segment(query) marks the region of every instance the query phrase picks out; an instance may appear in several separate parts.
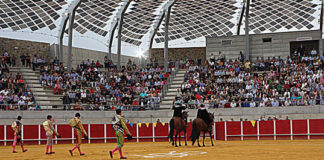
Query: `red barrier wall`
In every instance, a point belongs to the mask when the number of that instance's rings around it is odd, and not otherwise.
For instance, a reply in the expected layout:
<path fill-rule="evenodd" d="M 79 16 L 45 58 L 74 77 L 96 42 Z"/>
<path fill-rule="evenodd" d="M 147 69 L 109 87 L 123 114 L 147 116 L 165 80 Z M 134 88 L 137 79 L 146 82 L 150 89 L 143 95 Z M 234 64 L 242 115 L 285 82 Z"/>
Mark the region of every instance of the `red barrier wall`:
<path fill-rule="evenodd" d="M 72 137 L 72 128 L 68 125 L 57 125 L 57 132 L 61 134 L 61 136 L 60 141 L 57 142 L 67 144 L 72 143 L 72 140 L 70 140 Z"/>
<path fill-rule="evenodd" d="M 284 139 L 294 140 L 295 139 L 324 139 L 324 119 L 314 119 L 312 120 L 282 120 L 260 121 L 255 123 L 255 127 L 251 125 L 253 124 L 249 121 L 240 122 L 216 122 L 216 140 L 249 140 L 251 139 L 256 140 L 271 139 L 271 140 L 275 139 L 279 140 Z"/>
<path fill-rule="evenodd" d="M 324 133 L 323 120 L 321 119 L 311 119 L 310 121 L 309 119 L 310 133 L 316 134 L 319 134 Z M 324 139 L 324 135 L 310 135 L 310 138 L 313 139 Z"/>
<path fill-rule="evenodd" d="M 0 126 L 0 145 L 4 145 L 4 135 L 5 137 L 4 132 L 4 126 Z M 1 142 L 1 140 L 2 140 L 2 141 Z"/>
<path fill-rule="evenodd" d="M 90 137 L 94 137 L 99 138 L 101 139 L 91 139 L 90 142 L 93 143 L 104 143 L 104 139 L 101 138 L 104 138 L 104 124 L 93 124 L 91 125 L 90 126 Z"/>
<path fill-rule="evenodd" d="M 272 136 L 274 133 L 274 121 L 260 121 L 256 123 L 259 123 L 259 134 L 263 136 L 259 136 L 259 139 L 262 140 L 270 140 L 272 139 L 273 141 L 274 137 Z"/>
<path fill-rule="evenodd" d="M 290 121 L 288 120 L 277 120 L 279 121 L 275 121 L 276 127 L 276 134 L 280 135 L 282 136 L 276 136 L 276 139 L 281 139 L 285 140 L 290 139 Z"/>
<path fill-rule="evenodd" d="M 243 135 L 249 135 L 247 136 L 242 137 L 245 139 L 243 140 L 256 140 L 257 138 L 257 127 L 253 126 L 255 127 L 253 127 L 251 122 L 248 121 L 244 121 L 246 122 L 243 122 Z"/>
<path fill-rule="evenodd" d="M 216 122 L 214 126 L 216 131 L 215 136 L 216 140 L 245 140 L 282 139 L 324 139 L 324 119 L 314 119 L 310 120 L 288 120 L 262 121 L 256 122 L 254 127 L 250 121 L 238 122 Z M 154 124 L 144 124 L 127 124 L 129 130 L 133 136 L 132 142 L 137 142 L 168 141 L 167 137 L 169 132 L 169 125 L 160 123 Z M 114 131 L 111 124 L 84 124 L 84 128 L 88 132 L 90 140 L 83 140 L 83 143 L 93 143 L 116 142 Z M 23 125 L 23 139 L 25 144 L 46 144 L 46 136 L 42 125 Z M 73 130 L 69 125 L 61 124 L 54 126 L 61 135 L 61 139 L 54 138 L 54 142 L 59 144 L 76 142 L 75 141 L 76 136 Z M 10 125 L 4 126 L 0 124 L 0 145 L 11 145 L 13 140 L 13 131 Z M 187 139 L 188 141 L 191 134 L 192 124 L 188 122 L 187 135 Z M 181 133 L 183 141 L 183 134 Z"/>
<path fill-rule="evenodd" d="M 157 123 L 155 129 L 155 137 L 158 137 L 154 139 L 156 140 L 154 141 L 159 142 L 164 141 L 168 141 L 168 139 L 164 137 L 167 136 L 168 136 L 169 132 L 168 127 L 169 129 L 169 125 L 168 124 L 162 125 L 162 123 Z"/>
<path fill-rule="evenodd" d="M 225 134 L 224 132 L 225 128 L 225 124 L 224 126 L 225 122 L 217 122 L 216 125 L 216 139 L 219 140 L 225 140 Z"/>
<path fill-rule="evenodd" d="M 241 139 L 240 135 L 241 137 L 241 122 L 229 122 L 231 123 L 227 123 L 227 131 L 226 135 L 230 136 L 226 138 L 228 139 L 226 140 L 239 140 Z M 237 136 L 234 136 L 235 135 Z"/>
<path fill-rule="evenodd" d="M 304 135 L 294 135 L 293 138 L 294 139 L 305 139 L 309 138 L 307 136 L 308 131 L 306 130 L 308 130 L 307 127 L 307 120 L 295 120 L 293 121 L 292 122 L 292 130 L 293 134 L 302 134 Z"/>
<path fill-rule="evenodd" d="M 8 141 L 7 143 L 7 145 L 12 145 L 13 140 L 14 136 L 14 132 L 11 127 L 11 125 L 7 125 L 6 128 L 6 134 L 5 132 L 7 140 L 7 142 L 9 139 L 9 143 Z"/>

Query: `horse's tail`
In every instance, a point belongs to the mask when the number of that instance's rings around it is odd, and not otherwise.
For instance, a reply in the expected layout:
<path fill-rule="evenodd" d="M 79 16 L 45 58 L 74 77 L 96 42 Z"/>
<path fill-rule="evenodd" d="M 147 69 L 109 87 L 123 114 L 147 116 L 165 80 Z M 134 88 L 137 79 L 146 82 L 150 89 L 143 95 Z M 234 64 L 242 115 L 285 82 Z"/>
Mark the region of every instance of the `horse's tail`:
<path fill-rule="evenodd" d="M 174 119 L 171 119 L 170 121 L 169 128 L 170 126 L 170 131 L 168 137 L 170 140 L 171 142 L 173 140 L 174 130 Z"/>
<path fill-rule="evenodd" d="M 193 146 L 196 140 L 199 136 L 200 133 L 198 133 L 197 128 L 196 122 L 195 119 L 192 123 L 192 129 L 191 136 L 190 136 Z"/>

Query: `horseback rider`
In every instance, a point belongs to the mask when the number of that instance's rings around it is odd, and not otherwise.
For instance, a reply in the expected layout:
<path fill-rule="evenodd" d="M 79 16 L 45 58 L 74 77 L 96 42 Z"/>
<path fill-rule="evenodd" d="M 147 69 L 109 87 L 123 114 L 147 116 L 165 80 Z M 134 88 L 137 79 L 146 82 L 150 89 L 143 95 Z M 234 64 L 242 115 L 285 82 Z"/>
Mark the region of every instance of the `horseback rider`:
<path fill-rule="evenodd" d="M 187 126 L 187 120 L 183 115 L 182 111 L 186 109 L 186 107 L 184 103 L 183 105 L 180 101 L 176 101 L 172 108 L 174 111 L 173 117 L 179 117 L 185 121 L 185 122 Z"/>
<path fill-rule="evenodd" d="M 211 125 L 212 119 L 210 117 L 206 107 L 204 104 L 199 104 L 197 115 L 197 118 L 199 118 L 203 119 L 205 123 L 209 126 L 209 130 L 211 130 Z"/>
<path fill-rule="evenodd" d="M 177 147 L 177 136 L 179 136 L 179 146 L 181 146 L 180 137 L 181 137 L 180 133 L 183 131 L 184 132 L 185 140 L 185 145 L 187 145 L 186 136 L 186 128 L 188 127 L 187 122 L 188 112 L 184 111 L 185 112 L 181 112 L 186 109 L 186 106 L 179 101 L 176 101 L 172 108 L 174 111 L 173 117 L 171 119 L 169 123 L 170 130 L 169 131 L 169 135 L 168 137 L 174 146 Z M 175 139 L 174 138 L 174 130 L 176 130 Z"/>

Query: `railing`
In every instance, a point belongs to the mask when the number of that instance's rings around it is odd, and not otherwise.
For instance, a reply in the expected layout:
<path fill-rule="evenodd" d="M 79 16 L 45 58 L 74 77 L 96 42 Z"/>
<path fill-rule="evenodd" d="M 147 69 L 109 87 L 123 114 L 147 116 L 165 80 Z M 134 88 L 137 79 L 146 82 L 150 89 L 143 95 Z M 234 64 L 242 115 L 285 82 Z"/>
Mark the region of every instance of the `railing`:
<path fill-rule="evenodd" d="M 235 121 L 231 122 L 227 121 L 223 122 L 214 122 L 212 126 L 212 137 L 216 140 L 261 140 L 265 139 L 278 140 L 284 139 L 288 140 L 303 139 L 307 140 L 314 139 L 324 139 L 324 128 L 320 126 L 324 123 L 324 119 L 304 119 L 300 120 L 280 120 L 258 121 Z M 130 142 L 139 142 L 148 141 L 153 142 L 168 141 L 169 125 L 166 123 L 130 123 L 126 125 L 133 136 L 133 140 Z M 115 142 L 116 137 L 111 133 L 114 133 L 111 124 L 83 124 L 84 127 L 88 134 L 88 138 L 87 143 L 106 143 Z M 21 137 L 25 144 L 43 144 L 42 142 L 46 141 L 46 137 L 45 132 L 41 124 L 37 124 L 35 125 L 22 125 L 22 132 Z M 67 124 L 55 124 L 55 129 L 63 136 L 60 138 L 55 137 L 54 140 L 55 144 L 64 143 L 75 143 L 75 136 L 74 129 Z M 0 145 L 10 145 L 13 140 L 13 130 L 11 129 L 11 125 L 0 125 Z M 192 129 L 192 125 L 189 121 L 187 129 L 187 138 L 188 140 Z"/>
<path fill-rule="evenodd" d="M 231 107 L 230 104 L 230 102 L 225 103 L 225 104 L 219 103 L 210 103 L 208 104 L 210 108 L 212 109 L 213 108 L 259 108 L 261 107 L 256 105 L 260 104 L 260 101 L 244 101 L 240 103 L 249 102 L 255 102 L 256 106 L 254 107 L 242 107 L 244 106 L 237 107 Z M 306 105 L 305 104 L 303 105 L 297 105 L 281 106 L 269 106 L 265 104 L 266 105 L 262 107 L 288 107 L 292 106 L 290 107 L 297 106 L 309 106 L 324 105 L 320 103 L 318 104 L 316 103 L 311 105 L 310 104 Z M 198 106 L 200 103 L 182 103 L 187 106 L 186 107 L 190 109 L 194 109 L 198 108 Z M 212 105 L 217 106 L 221 105 L 223 107 L 210 107 L 210 105 Z M 225 107 L 226 104 L 228 104 L 229 104 L 230 107 Z M 235 101 L 236 105 L 240 102 L 236 101 Z M 321 102 L 323 103 L 324 102 L 324 98 Z M 206 103 L 202 103 L 202 104 L 206 105 Z M 195 106 L 191 108 L 190 107 L 190 106 Z M 277 101 L 280 102 L 280 100 Z M 285 100 L 281 101 L 282 102 Z"/>
<path fill-rule="evenodd" d="M 324 139 L 324 128 L 319 126 L 323 125 L 324 119 L 304 119 L 302 120 L 280 120 L 258 121 L 235 121 L 231 122 L 227 121 L 223 122 L 216 122 L 217 132 L 217 140 L 256 140 L 269 139 L 274 140 L 285 139 L 289 140 L 300 139 L 308 139 L 306 140 L 315 139 Z"/>
<path fill-rule="evenodd" d="M 72 104 L 57 104 L 41 105 L 40 110 L 34 107 L 39 106 L 39 102 L 36 102 L 36 104 L 28 105 L 9 104 L 5 105 L 4 104 L 0 104 L 0 110 L 10 110 L 14 111 L 21 110 L 29 110 L 33 111 L 42 110 L 66 110 L 64 111 L 73 110 L 78 110 L 99 111 L 108 111 L 113 110 L 117 108 L 127 111 L 131 111 L 152 110 L 158 110 L 161 102 L 162 102 L 162 98 L 158 103 L 154 102 L 150 104 L 142 105 L 144 106 L 138 105 L 122 105 L 114 104 L 107 102 L 107 105 L 103 104 L 101 108 L 100 105 L 94 105 L 94 107 L 89 104 L 78 104 L 78 105 L 74 103 Z M 270 106 L 266 105 L 262 107 L 258 106 L 259 102 L 257 101 L 253 101 L 257 104 L 256 105 L 255 107 L 245 107 L 241 106 L 237 107 L 232 107 L 231 108 L 230 103 L 225 103 L 230 105 L 228 106 L 230 107 L 226 107 L 225 104 L 220 103 L 209 103 L 209 109 L 221 108 L 229 108 L 227 109 L 236 108 L 253 108 L 274 107 L 284 107 L 305 106 L 318 106 L 323 105 L 324 100 L 321 100 L 319 104 L 317 99 L 317 101 L 315 104 L 309 105 L 311 104 L 305 105 L 300 105 L 278 106 Z M 181 103 L 183 104 L 189 109 L 197 109 L 199 104 L 201 103 Z M 51 99 L 47 100 L 51 102 Z M 174 104 L 170 104 L 170 108 L 172 105 Z M 54 100 L 57 101 L 61 101 L 59 100 Z M 249 102 L 253 102 L 251 101 L 246 101 Z M 217 106 L 218 107 L 213 107 L 213 106 Z M 236 104 L 239 102 L 235 102 Z"/>
<path fill-rule="evenodd" d="M 27 110 L 32 111 L 53 110 L 74 111 L 80 110 L 89 111 L 112 111 L 116 109 L 120 109 L 126 111 L 139 111 L 152 110 L 156 110 L 159 108 L 159 104 L 155 103 L 156 104 L 149 104 L 141 106 L 142 105 L 115 105 L 111 104 L 99 106 L 94 106 L 94 107 L 88 104 L 77 104 L 79 105 L 73 104 L 61 104 L 41 105 L 34 104 L 30 105 L 26 105 L 10 104 L 6 105 L 2 104 L 0 106 L 0 110 L 11 111 L 20 111 Z M 36 106 L 41 106 L 39 107 Z"/>
<path fill-rule="evenodd" d="M 168 141 L 168 136 L 169 128 L 167 123 L 130 123 L 126 125 L 133 136 L 133 140 L 130 142 L 136 142 L 149 141 L 153 142 L 164 141 Z M 87 143 L 111 143 L 117 138 L 110 133 L 114 133 L 114 131 L 111 124 L 84 124 L 83 126 L 88 134 L 88 138 Z M 21 132 L 22 130 L 21 137 L 22 141 L 26 144 L 43 144 L 42 142 L 47 141 L 45 133 L 42 124 L 37 125 L 22 125 Z M 57 131 L 57 132 L 61 134 L 61 138 L 54 137 L 55 144 L 68 142 L 71 143 L 75 143 L 75 136 L 74 129 L 67 124 L 55 124 L 54 127 Z M 0 125 L 0 142 L 0 146 L 2 145 L 6 146 L 7 145 L 13 141 L 13 130 L 11 129 L 11 125 Z"/>

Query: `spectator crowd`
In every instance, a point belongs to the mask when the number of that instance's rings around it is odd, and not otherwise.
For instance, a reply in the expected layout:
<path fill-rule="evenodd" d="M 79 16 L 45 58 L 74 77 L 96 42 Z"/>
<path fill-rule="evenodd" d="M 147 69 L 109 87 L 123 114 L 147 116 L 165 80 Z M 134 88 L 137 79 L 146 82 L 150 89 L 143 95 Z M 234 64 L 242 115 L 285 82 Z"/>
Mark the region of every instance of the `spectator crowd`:
<path fill-rule="evenodd" d="M 128 62 L 126 66 L 122 66 L 120 71 L 118 71 L 114 64 L 105 57 L 105 61 L 103 66 L 99 61 L 92 61 L 88 60 L 84 61 L 74 69 L 69 72 L 64 71 L 64 67 L 55 59 L 48 63 L 43 63 L 39 65 L 40 69 L 40 82 L 44 88 L 52 88 L 54 94 L 63 94 L 63 103 L 70 109 L 83 110 L 106 110 L 118 108 L 123 109 L 142 110 L 154 108 L 161 100 L 163 86 L 166 84 L 169 76 L 169 72 L 165 73 L 163 71 L 163 67 L 148 65 L 146 67 L 140 68 L 130 60 Z M 72 109 L 69 104 L 74 104 Z"/>
<path fill-rule="evenodd" d="M 208 108 L 224 108 L 247 107 L 267 107 L 290 106 L 303 106 L 324 104 L 324 79 L 323 66 L 324 58 L 314 53 L 314 49 L 309 53 L 300 53 L 298 48 L 297 52 L 285 58 L 277 57 L 273 57 L 263 58 L 257 57 L 253 63 L 248 60 L 244 60 L 244 54 L 237 59 L 225 59 L 220 52 L 218 56 L 213 56 L 201 66 L 193 62 L 188 65 L 188 71 L 185 75 L 184 81 L 174 101 L 186 103 L 189 108 L 197 108 L 198 104 L 204 104 Z"/>
<path fill-rule="evenodd" d="M 12 66 L 16 66 L 16 59 L 15 55 L 11 55 L 10 56 L 8 52 L 5 52 L 1 58 L 0 67 L 1 65 L 0 74 L 0 109 L 3 110 L 31 110 L 40 109 L 35 105 L 35 101 L 34 96 L 31 90 L 28 90 L 24 81 L 20 73 L 21 72 L 10 72 L 9 67 Z"/>
<path fill-rule="evenodd" d="M 203 63 L 190 60 L 176 62 L 179 67 L 187 69 L 183 83 L 178 91 L 174 102 L 184 103 L 190 108 L 196 108 L 202 104 L 209 108 L 261 107 L 298 106 L 311 106 L 324 104 L 324 57 L 317 54 L 317 50 L 313 49 L 308 53 L 302 45 L 289 56 L 285 57 L 257 57 L 251 62 L 245 58 L 242 52 L 238 59 L 227 59 L 220 51 L 217 56 L 212 55 L 207 61 Z M 40 82 L 43 87 L 52 90 L 54 94 L 63 95 L 62 101 L 66 109 L 85 110 L 110 110 L 118 108 L 125 110 L 141 110 L 152 109 L 159 105 L 163 96 L 163 91 L 167 85 L 172 70 L 176 64 L 170 63 L 166 73 L 163 67 L 153 60 L 144 67 L 139 67 L 130 60 L 118 71 L 112 61 L 105 57 L 103 62 L 86 60 L 69 72 L 65 70 L 63 64 L 56 58 L 46 61 L 42 58 L 36 56 L 20 55 L 22 65 L 35 69 L 39 67 L 40 75 Z M 32 91 L 28 90 L 20 73 L 14 74 L 9 72 L 9 66 L 16 66 L 16 57 L 5 52 L 1 58 L 0 83 L 0 103 L 1 109 L 27 109 L 31 110 L 40 109 L 36 104 Z"/>

